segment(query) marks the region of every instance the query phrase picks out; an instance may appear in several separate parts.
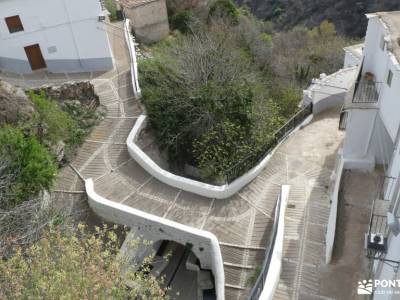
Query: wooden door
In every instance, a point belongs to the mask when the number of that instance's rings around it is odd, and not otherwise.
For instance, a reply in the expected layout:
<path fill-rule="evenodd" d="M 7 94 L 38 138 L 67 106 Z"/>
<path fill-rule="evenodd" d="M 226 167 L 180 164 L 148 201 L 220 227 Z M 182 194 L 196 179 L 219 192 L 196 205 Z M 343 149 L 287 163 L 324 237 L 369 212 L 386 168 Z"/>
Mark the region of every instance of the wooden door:
<path fill-rule="evenodd" d="M 46 68 L 46 64 L 41 51 L 39 44 L 35 44 L 28 46 L 24 47 L 27 57 L 31 66 L 32 70 L 36 70 L 44 68 Z"/>

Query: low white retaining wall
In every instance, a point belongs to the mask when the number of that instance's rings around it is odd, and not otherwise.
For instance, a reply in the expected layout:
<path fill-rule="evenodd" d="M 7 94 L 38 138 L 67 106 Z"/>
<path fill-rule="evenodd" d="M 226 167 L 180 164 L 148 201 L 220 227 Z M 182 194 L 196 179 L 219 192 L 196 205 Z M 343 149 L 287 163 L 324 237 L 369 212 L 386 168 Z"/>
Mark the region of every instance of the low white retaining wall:
<path fill-rule="evenodd" d="M 279 283 L 282 266 L 283 240 L 284 242 L 285 217 L 285 213 L 287 205 L 290 186 L 288 185 L 283 185 L 281 189 L 281 202 L 279 214 L 279 221 L 272 255 L 267 275 L 265 282 L 264 288 L 258 300 L 273 300 L 276 289 Z"/>
<path fill-rule="evenodd" d="M 287 137 L 280 142 L 259 164 L 246 173 L 229 184 L 218 186 L 213 185 L 194 180 L 173 174 L 163 169 L 159 166 L 145 153 L 141 150 L 139 146 L 135 143 L 140 132 L 145 125 L 146 115 L 141 115 L 136 122 L 126 141 L 128 149 L 130 155 L 140 166 L 157 179 L 164 183 L 174 187 L 180 189 L 206 197 L 210 198 L 223 199 L 230 197 L 236 193 L 258 176 L 259 173 L 265 168 L 271 157 L 280 145 Z M 309 123 L 312 119 L 312 114 L 306 120 L 289 134 L 288 137 L 302 126 Z"/>
<path fill-rule="evenodd" d="M 330 108 L 343 105 L 346 94 L 351 86 L 355 81 L 358 70 L 358 66 L 339 70 L 329 75 L 321 74 L 319 79 L 313 79 L 311 85 L 307 89 L 303 91 L 303 97 L 302 104 L 306 105 L 312 102 L 313 104 L 313 114 L 316 115 Z"/>
<path fill-rule="evenodd" d="M 329 217 L 327 226 L 326 237 L 326 256 L 325 261 L 327 265 L 331 262 L 333 249 L 334 245 L 335 236 L 338 204 L 339 193 L 341 182 L 342 175 L 344 167 L 344 162 L 341 151 L 339 149 L 334 172 L 332 175 L 334 184 L 329 188 L 331 189 L 330 196 L 331 204 Z"/>
<path fill-rule="evenodd" d="M 215 235 L 207 231 L 200 230 L 150 214 L 144 212 L 122 204 L 108 200 L 97 194 L 94 190 L 94 184 L 92 179 L 86 179 L 85 184 L 86 192 L 88 196 L 90 207 L 96 214 L 108 221 L 135 228 L 148 239 L 156 241 L 159 240 L 170 240 L 185 245 L 189 243 L 193 245 L 192 250 L 199 260 L 202 268 L 211 269 L 215 279 L 215 287 L 218 300 L 224 300 L 224 290 L 225 280 L 222 256 L 218 240 Z"/>
<path fill-rule="evenodd" d="M 126 42 L 128 46 L 129 54 L 130 52 L 131 75 L 133 87 L 133 90 L 135 98 L 139 98 L 141 96 L 141 92 L 138 80 L 138 70 L 137 66 L 136 53 L 135 46 L 131 37 L 130 32 L 131 28 L 130 27 L 130 20 L 126 18 L 124 25 L 124 33 Z"/>
<path fill-rule="evenodd" d="M 137 137 L 145 123 L 146 115 L 142 114 L 137 120 L 126 141 L 130 156 L 144 169 L 150 174 L 162 182 L 171 186 L 209 198 L 224 199 L 233 195 L 258 176 L 259 173 L 264 169 L 274 152 L 279 146 L 290 134 L 277 145 L 273 151 L 263 159 L 260 163 L 245 174 L 232 182 L 221 186 L 217 186 L 194 180 L 173 174 L 161 168 L 147 155 L 135 143 Z M 129 34 L 129 20 L 126 20 L 125 27 L 125 37 L 131 57 L 131 67 L 132 81 L 135 97 L 139 98 L 141 94 L 138 81 L 138 73 L 135 48 Z M 293 130 L 291 134 L 303 126 L 312 121 L 312 115 L 301 124 Z"/>

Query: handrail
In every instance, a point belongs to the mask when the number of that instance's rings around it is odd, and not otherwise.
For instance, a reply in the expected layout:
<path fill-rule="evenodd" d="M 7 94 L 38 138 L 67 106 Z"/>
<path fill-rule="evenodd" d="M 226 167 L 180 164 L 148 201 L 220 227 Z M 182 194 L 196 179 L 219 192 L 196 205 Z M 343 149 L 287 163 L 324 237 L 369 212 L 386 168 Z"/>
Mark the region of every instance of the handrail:
<path fill-rule="evenodd" d="M 377 103 L 379 100 L 380 91 L 382 86 L 382 82 L 369 81 L 369 80 L 362 79 L 362 80 L 356 82 L 355 84 L 355 88 L 354 95 L 352 101 L 354 103 Z"/>
<path fill-rule="evenodd" d="M 224 171 L 226 183 L 230 183 L 242 174 L 246 173 L 250 169 L 265 157 L 284 139 L 299 125 L 309 116 L 313 113 L 313 102 L 304 107 L 294 115 L 282 126 L 278 130 L 274 132 L 271 139 L 262 146 L 258 152 L 250 154 L 238 162 L 228 169 Z"/>
<path fill-rule="evenodd" d="M 270 270 L 271 262 L 274 255 L 275 255 L 282 250 L 277 249 L 277 240 L 278 230 L 281 225 L 280 231 L 283 235 L 283 230 L 281 222 L 281 217 L 283 217 L 285 207 L 286 207 L 287 196 L 289 191 L 289 186 L 282 186 L 276 205 L 275 209 L 274 224 L 273 222 L 272 234 L 270 237 L 267 248 L 265 252 L 265 258 L 263 262 L 262 269 L 249 295 L 248 300 L 256 300 L 260 299 L 260 295 L 265 293 L 264 289 L 267 282 L 267 277 L 271 275 Z M 271 285 L 276 286 L 277 282 L 273 283 L 268 281 L 268 284 L 273 284 Z M 270 296 L 273 295 L 273 291 L 267 291 Z M 278 281 L 280 274 L 272 274 L 275 275 Z"/>

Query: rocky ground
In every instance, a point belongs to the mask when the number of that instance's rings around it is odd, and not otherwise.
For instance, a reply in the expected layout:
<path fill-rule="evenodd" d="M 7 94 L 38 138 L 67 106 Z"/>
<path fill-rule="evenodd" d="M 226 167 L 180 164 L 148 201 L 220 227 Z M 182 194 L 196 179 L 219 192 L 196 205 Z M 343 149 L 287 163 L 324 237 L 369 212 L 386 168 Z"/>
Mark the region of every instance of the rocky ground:
<path fill-rule="evenodd" d="M 271 20 L 277 25 L 277 29 L 289 29 L 297 25 L 305 25 L 311 27 L 317 26 L 324 20 L 329 20 L 335 24 L 338 32 L 353 37 L 364 37 L 367 24 L 365 14 L 370 12 L 383 11 L 400 10 L 400 1 L 396 0 L 361 0 L 357 1 L 339 0 L 322 0 L 318 1 L 310 0 L 235 0 L 240 5 L 245 5 L 249 6 L 254 14 L 258 17 L 264 20 Z"/>
<path fill-rule="evenodd" d="M 29 119 L 32 115 L 34 111 L 33 103 L 30 100 L 26 95 L 23 90 L 3 81 L 0 80 L 0 124 L 7 123 L 14 123 L 20 120 L 24 120 Z"/>

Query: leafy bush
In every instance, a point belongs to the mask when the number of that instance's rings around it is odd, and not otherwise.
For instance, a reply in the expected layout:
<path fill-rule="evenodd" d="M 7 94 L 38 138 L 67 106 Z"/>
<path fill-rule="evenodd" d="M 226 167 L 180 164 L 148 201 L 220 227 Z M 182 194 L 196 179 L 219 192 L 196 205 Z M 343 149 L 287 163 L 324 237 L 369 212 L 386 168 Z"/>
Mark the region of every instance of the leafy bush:
<path fill-rule="evenodd" d="M 30 197 L 36 196 L 41 190 L 50 188 L 55 176 L 57 168 L 52 157 L 49 153 L 47 149 L 38 142 L 34 136 L 24 136 L 23 132 L 19 129 L 7 125 L 0 128 L 0 159 L 8 162 L 7 167 L 0 171 L 0 175 L 10 175 L 13 179 L 8 186 L 2 188 L 2 194 L 0 206 L 4 208 L 12 207 L 26 200 Z"/>
<path fill-rule="evenodd" d="M 20 248 L 14 256 L 6 260 L 0 260 L 0 299 L 7 299 L 137 299 L 152 299 L 156 300 L 167 299 L 166 290 L 160 286 L 160 282 L 153 276 L 147 275 L 149 268 L 145 265 L 137 271 L 127 268 L 127 264 L 132 263 L 132 259 L 119 252 L 119 243 L 116 232 L 116 228 L 97 228 L 96 233 L 89 233 L 81 224 L 78 231 L 63 231 L 53 227 L 43 236 L 41 240 L 24 251 Z M 136 246 L 132 243 L 131 248 Z"/>
<path fill-rule="evenodd" d="M 256 19 L 247 9 L 237 10 L 233 3 L 228 0 L 217 0 L 211 7 L 209 16 L 212 21 L 192 28 L 192 35 L 177 35 L 172 42 L 159 44 L 154 50 L 154 60 L 141 62 L 139 67 L 144 103 L 146 107 L 151 125 L 155 130 L 160 145 L 167 150 L 172 166 L 182 170 L 185 163 L 199 167 L 203 178 L 215 182 L 224 181 L 225 172 L 237 163 L 250 156 L 249 164 L 254 163 L 271 142 L 274 134 L 281 126 L 297 112 L 304 85 L 321 72 L 333 72 L 340 68 L 345 40 L 337 36 L 333 24 L 324 21 L 317 29 L 296 28 L 288 32 L 273 33 L 271 25 Z M 252 165 L 246 165 L 239 171 L 247 171 Z"/>
<path fill-rule="evenodd" d="M 188 33 L 190 30 L 191 23 L 193 22 L 194 18 L 194 16 L 192 12 L 188 10 L 177 13 L 170 18 L 170 24 L 172 28 L 172 29 L 176 29 L 180 31 L 182 33 Z"/>
<path fill-rule="evenodd" d="M 167 149 L 171 161 L 181 166 L 185 163 L 193 163 L 197 160 L 193 155 L 193 141 L 201 136 L 219 124 L 228 121 L 249 130 L 251 123 L 249 116 L 254 95 L 251 89 L 251 83 L 242 78 L 234 79 L 237 74 L 236 70 L 226 66 L 227 61 L 232 60 L 231 66 L 240 66 L 240 56 L 231 57 L 233 53 L 223 47 L 217 47 L 219 53 L 215 53 L 215 43 L 197 36 L 191 40 L 190 45 L 180 48 L 181 54 L 177 56 L 180 61 L 168 63 L 157 59 L 144 62 L 140 65 L 143 97 L 151 124 L 156 131 L 161 145 Z M 198 48 L 197 41 L 203 44 L 203 48 L 197 57 L 189 56 L 190 51 Z M 215 63 L 209 64 L 211 60 L 205 61 L 202 56 L 211 56 L 215 57 Z M 203 61 L 207 65 L 202 65 Z M 202 72 L 207 72 L 207 76 Z"/>
<path fill-rule="evenodd" d="M 270 71 L 281 80 L 296 82 L 300 87 L 304 87 L 309 83 L 311 79 L 317 77 L 322 73 L 331 73 L 335 72 L 342 66 L 343 60 L 342 48 L 355 42 L 337 35 L 334 25 L 324 20 L 320 25 L 312 29 L 308 29 L 304 27 L 297 27 L 289 31 L 275 33 L 272 38 L 272 45 L 271 49 L 262 49 L 267 46 L 260 44 L 256 44 L 257 47 L 252 47 L 252 52 L 260 67 Z"/>
<path fill-rule="evenodd" d="M 217 0 L 211 5 L 209 13 L 209 17 L 214 18 L 224 18 L 228 20 L 229 20 L 232 25 L 236 25 L 239 24 L 239 12 L 235 4 L 230 0 Z"/>
<path fill-rule="evenodd" d="M 222 122 L 204 134 L 198 139 L 193 142 L 193 151 L 197 160 L 197 164 L 201 171 L 203 178 L 213 181 L 220 184 L 225 182 L 226 171 L 232 167 L 245 157 L 251 154 L 254 148 L 249 137 L 249 133 L 238 125 L 229 121 Z"/>
<path fill-rule="evenodd" d="M 81 143 L 85 132 L 79 128 L 75 120 L 66 112 L 61 109 L 57 102 L 47 99 L 42 91 L 39 95 L 32 92 L 30 94 L 31 99 L 35 106 L 36 112 L 33 119 L 33 126 L 40 142 L 49 145 L 55 145 L 60 141 L 65 141 L 70 147 Z"/>

